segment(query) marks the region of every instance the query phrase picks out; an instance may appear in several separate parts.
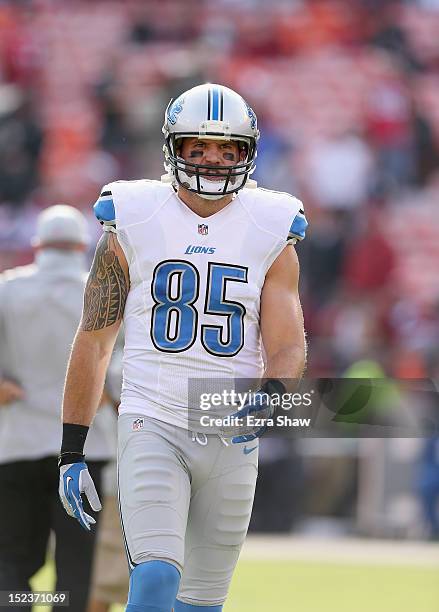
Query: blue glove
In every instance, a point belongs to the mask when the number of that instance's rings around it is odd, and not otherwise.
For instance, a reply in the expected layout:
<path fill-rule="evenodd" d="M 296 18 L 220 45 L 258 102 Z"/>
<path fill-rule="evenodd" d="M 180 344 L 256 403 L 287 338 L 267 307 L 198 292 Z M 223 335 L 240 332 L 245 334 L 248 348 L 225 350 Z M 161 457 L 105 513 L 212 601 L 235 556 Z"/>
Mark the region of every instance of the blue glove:
<path fill-rule="evenodd" d="M 248 402 L 238 411 L 231 416 L 244 420 L 243 421 L 243 430 L 249 431 L 248 427 L 245 425 L 247 417 L 267 420 L 272 418 L 275 409 L 272 404 L 270 395 L 261 389 L 253 394 L 252 395 L 252 400 Z M 250 425 L 251 432 L 241 435 L 233 437 L 232 442 L 233 444 L 246 443 L 262 436 L 267 431 L 267 425 L 264 425 L 255 429 Z"/>
<path fill-rule="evenodd" d="M 81 493 L 85 494 L 92 509 L 97 512 L 101 510 L 102 508 L 96 489 L 85 462 L 78 462 L 60 466 L 59 496 L 66 512 L 71 516 L 77 519 L 83 528 L 90 531 L 91 525 L 96 523 L 95 519 L 86 513 L 83 508 Z"/>
<path fill-rule="evenodd" d="M 276 395 L 279 399 L 286 390 L 285 386 L 280 380 L 274 379 L 268 379 L 259 390 L 252 394 L 251 399 L 237 412 L 231 416 L 245 420 L 242 428 L 245 432 L 238 436 L 232 437 L 232 444 L 246 443 L 262 436 L 268 430 L 268 424 L 263 424 L 256 429 L 245 425 L 247 416 L 255 418 L 262 419 L 266 422 L 273 417 L 276 407 L 281 403 L 278 401 L 275 405 L 272 400 L 272 396 Z"/>

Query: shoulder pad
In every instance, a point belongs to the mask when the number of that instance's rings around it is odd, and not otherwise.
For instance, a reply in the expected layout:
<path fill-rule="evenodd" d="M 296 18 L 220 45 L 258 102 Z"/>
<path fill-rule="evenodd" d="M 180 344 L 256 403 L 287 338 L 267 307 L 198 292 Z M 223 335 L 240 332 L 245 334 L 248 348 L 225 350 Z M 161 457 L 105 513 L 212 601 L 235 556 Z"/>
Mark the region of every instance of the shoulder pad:
<path fill-rule="evenodd" d="M 305 236 L 308 225 L 303 209 L 301 208 L 298 212 L 294 218 L 288 233 L 287 241 L 290 242 L 290 241 L 294 244 L 295 242 L 303 240 Z"/>
<path fill-rule="evenodd" d="M 115 216 L 115 209 L 111 190 L 104 188 L 99 197 L 97 201 L 93 207 L 94 213 L 99 222 L 104 225 L 115 226 L 116 222 Z"/>

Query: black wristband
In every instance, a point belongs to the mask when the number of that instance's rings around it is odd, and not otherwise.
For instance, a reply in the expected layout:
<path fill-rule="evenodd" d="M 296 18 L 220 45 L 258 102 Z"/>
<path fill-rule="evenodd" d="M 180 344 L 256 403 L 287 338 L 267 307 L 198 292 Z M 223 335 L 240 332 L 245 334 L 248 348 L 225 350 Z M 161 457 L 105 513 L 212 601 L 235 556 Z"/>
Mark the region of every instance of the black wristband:
<path fill-rule="evenodd" d="M 276 394 L 280 396 L 286 392 L 286 388 L 284 384 L 280 380 L 276 379 L 269 379 L 262 385 L 261 390 L 271 396 L 271 395 Z"/>
<path fill-rule="evenodd" d="M 65 453 L 61 453 L 58 457 L 58 467 L 60 467 L 64 465 L 83 462 L 85 459 L 85 454 L 67 452 Z"/>
<path fill-rule="evenodd" d="M 63 430 L 62 443 L 60 456 L 66 453 L 70 453 L 79 455 L 83 455 L 85 441 L 89 430 L 89 426 L 67 423 L 63 423 Z"/>

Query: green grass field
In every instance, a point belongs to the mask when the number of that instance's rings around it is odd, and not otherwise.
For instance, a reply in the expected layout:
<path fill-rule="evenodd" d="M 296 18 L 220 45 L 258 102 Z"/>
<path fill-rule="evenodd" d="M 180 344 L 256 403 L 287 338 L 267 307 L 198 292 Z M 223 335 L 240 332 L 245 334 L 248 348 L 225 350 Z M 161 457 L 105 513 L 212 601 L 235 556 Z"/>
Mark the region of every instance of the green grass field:
<path fill-rule="evenodd" d="M 434 567 L 404 567 L 385 565 L 355 565 L 284 561 L 256 561 L 241 560 L 236 571 L 228 600 L 224 608 L 226 612 L 439 612 L 439 569 Z M 33 589 L 40 590 L 52 588 L 54 575 L 52 564 L 47 564 L 32 580 Z M 124 608 L 120 606 L 113 606 L 111 612 L 122 612 Z M 35 612 L 48 612 L 50 608 L 38 607 Z"/>

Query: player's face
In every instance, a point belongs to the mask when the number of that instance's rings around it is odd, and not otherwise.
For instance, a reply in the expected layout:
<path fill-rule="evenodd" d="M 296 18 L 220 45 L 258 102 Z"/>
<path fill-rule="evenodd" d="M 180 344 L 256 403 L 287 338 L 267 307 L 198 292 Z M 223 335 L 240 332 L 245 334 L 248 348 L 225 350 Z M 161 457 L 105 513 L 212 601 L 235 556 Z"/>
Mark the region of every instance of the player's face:
<path fill-rule="evenodd" d="M 186 161 L 196 164 L 214 166 L 216 167 L 209 170 L 203 170 L 203 174 L 206 179 L 214 181 L 221 181 L 227 172 L 220 169 L 236 164 L 245 159 L 245 152 L 239 150 L 239 146 L 237 142 L 233 141 L 221 141 L 208 139 L 190 138 L 184 138 L 180 147 L 179 156 Z"/>

